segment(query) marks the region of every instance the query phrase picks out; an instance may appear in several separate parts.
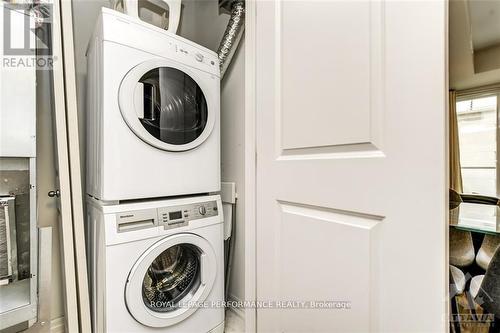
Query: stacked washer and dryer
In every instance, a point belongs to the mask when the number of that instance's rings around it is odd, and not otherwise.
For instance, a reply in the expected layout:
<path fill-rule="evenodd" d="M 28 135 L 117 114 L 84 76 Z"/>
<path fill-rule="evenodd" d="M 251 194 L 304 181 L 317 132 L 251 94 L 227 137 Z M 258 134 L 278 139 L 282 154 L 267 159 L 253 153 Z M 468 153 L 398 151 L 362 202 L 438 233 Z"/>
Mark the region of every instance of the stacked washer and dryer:
<path fill-rule="evenodd" d="M 92 295 L 93 331 L 100 332 L 222 332 L 224 325 L 224 309 L 220 306 L 224 298 L 223 220 L 221 198 L 216 194 L 220 189 L 220 129 L 219 62 L 215 53 L 170 32 L 114 10 L 103 8 L 88 48 L 87 127 L 87 205 L 89 266 Z"/>

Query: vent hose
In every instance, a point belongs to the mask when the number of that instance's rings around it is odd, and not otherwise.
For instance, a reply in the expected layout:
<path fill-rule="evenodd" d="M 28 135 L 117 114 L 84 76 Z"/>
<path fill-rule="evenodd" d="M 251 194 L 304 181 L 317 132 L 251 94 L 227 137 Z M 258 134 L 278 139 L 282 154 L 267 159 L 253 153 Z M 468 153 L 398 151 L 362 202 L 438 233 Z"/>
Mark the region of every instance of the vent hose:
<path fill-rule="evenodd" d="M 229 21 L 219 46 L 218 50 L 218 54 L 220 70 L 220 75 L 222 79 L 230 63 L 244 31 L 245 9 L 244 1 L 240 1 L 236 0 L 231 7 L 231 13 Z"/>

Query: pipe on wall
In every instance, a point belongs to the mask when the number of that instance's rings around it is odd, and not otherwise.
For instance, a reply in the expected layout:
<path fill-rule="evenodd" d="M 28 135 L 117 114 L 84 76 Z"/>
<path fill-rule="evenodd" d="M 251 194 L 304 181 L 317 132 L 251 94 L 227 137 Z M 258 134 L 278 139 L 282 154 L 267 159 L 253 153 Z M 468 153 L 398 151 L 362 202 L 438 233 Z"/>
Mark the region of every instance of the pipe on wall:
<path fill-rule="evenodd" d="M 222 79 L 231 61 L 237 47 L 241 39 L 244 30 L 245 12 L 245 5 L 243 0 L 235 0 L 230 4 L 231 11 L 230 18 L 224 34 L 221 40 L 218 50 L 218 54 L 220 70 L 220 75 Z"/>

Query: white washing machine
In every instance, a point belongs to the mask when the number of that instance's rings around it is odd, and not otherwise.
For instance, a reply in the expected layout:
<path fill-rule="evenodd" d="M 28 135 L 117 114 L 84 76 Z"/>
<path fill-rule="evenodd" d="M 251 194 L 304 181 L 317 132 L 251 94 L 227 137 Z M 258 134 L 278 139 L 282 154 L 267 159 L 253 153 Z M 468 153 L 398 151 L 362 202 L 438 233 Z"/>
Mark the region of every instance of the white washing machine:
<path fill-rule="evenodd" d="M 110 332 L 155 332 L 190 333 L 223 332 L 224 324 L 223 291 L 223 220 L 220 196 L 203 196 L 156 201 L 148 201 L 116 205 L 104 205 L 89 197 L 87 218 L 89 223 L 90 249 L 89 253 L 92 301 L 93 331 L 97 333 Z"/>
<path fill-rule="evenodd" d="M 161 197 L 214 192 L 220 190 L 220 84 L 218 59 L 216 53 L 176 35 L 140 20 L 103 7 L 87 51 L 88 68 L 87 89 L 87 193 L 95 198 L 106 201 Z"/>

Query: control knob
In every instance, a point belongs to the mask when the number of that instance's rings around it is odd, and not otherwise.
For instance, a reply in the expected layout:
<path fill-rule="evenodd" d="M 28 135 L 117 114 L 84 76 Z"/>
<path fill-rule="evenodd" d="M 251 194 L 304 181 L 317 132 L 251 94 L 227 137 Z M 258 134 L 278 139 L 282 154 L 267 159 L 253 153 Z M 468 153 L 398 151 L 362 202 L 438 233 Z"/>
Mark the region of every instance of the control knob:
<path fill-rule="evenodd" d="M 203 54 L 197 53 L 195 54 L 195 58 L 198 62 L 202 62 L 204 58 Z"/>
<path fill-rule="evenodd" d="M 205 206 L 200 206 L 198 210 L 200 211 L 198 212 L 202 215 L 205 215 L 206 214 L 206 210 Z"/>

